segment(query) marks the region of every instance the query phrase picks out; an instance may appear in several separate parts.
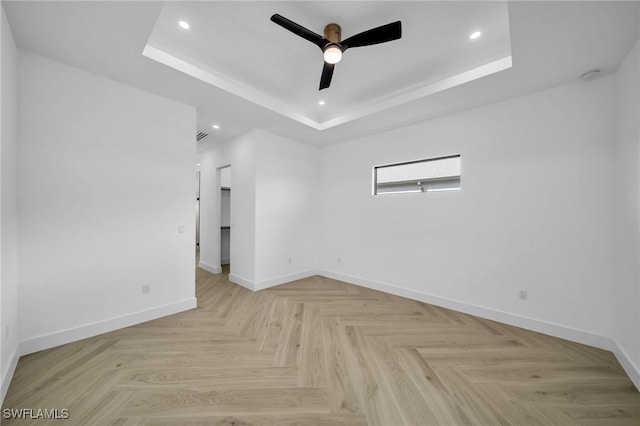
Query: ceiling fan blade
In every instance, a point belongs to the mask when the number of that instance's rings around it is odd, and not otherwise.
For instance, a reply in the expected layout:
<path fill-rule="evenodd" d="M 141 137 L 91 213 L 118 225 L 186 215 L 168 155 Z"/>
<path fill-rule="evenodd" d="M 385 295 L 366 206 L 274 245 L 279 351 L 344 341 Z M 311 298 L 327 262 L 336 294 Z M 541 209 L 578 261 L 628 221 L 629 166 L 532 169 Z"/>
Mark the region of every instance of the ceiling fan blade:
<path fill-rule="evenodd" d="M 349 48 L 355 47 L 359 47 L 378 44 L 398 39 L 400 39 L 402 35 L 401 21 L 397 21 L 392 23 L 388 24 L 368 30 L 348 38 L 340 43 L 343 49 L 343 51 Z"/>
<path fill-rule="evenodd" d="M 326 62 L 325 61 L 321 77 L 320 85 L 319 90 L 321 90 L 329 87 L 331 82 L 335 64 L 330 64 Z"/>
<path fill-rule="evenodd" d="M 322 49 L 328 42 L 325 38 L 320 35 L 315 33 L 308 29 L 278 14 L 274 14 L 270 19 L 275 23 L 297 35 L 315 44 Z"/>

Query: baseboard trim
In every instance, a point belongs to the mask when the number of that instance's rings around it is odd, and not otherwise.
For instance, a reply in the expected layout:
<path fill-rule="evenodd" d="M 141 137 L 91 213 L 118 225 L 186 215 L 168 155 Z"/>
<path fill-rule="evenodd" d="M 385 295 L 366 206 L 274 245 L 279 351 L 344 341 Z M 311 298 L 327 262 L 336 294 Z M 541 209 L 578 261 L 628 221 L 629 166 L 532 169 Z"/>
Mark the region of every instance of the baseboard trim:
<path fill-rule="evenodd" d="M 238 276 L 234 274 L 229 274 L 229 281 L 233 282 L 254 292 L 276 286 L 282 284 L 316 275 L 318 275 L 318 271 L 314 269 L 309 269 L 311 270 L 302 271 L 290 274 L 280 276 L 269 279 L 256 282 Z"/>
<path fill-rule="evenodd" d="M 7 369 L 4 372 L 1 380 L 0 389 L 0 406 L 2 406 L 13 376 L 20 357 L 20 346 L 16 345 Z"/>
<path fill-rule="evenodd" d="M 209 265 L 201 261 L 198 263 L 198 267 L 199 267 L 204 270 L 213 274 L 219 274 L 223 271 L 221 266 L 215 266 Z"/>
<path fill-rule="evenodd" d="M 348 275 L 333 271 L 321 269 L 316 272 L 320 275 L 356 285 L 381 291 L 465 313 L 487 319 L 523 328 L 552 336 L 561 338 L 606 350 L 614 351 L 616 345 L 611 338 L 601 335 L 551 322 L 536 319 L 498 310 L 471 304 L 437 296 L 415 290 Z"/>
<path fill-rule="evenodd" d="M 260 290 L 265 289 L 286 283 L 313 276 L 318 274 L 318 271 L 314 269 L 309 269 L 311 270 L 307 270 L 285 275 L 280 276 L 265 280 L 254 283 L 255 290 Z"/>
<path fill-rule="evenodd" d="M 614 354 L 629 377 L 636 387 L 636 389 L 640 390 L 640 368 L 633 362 L 631 358 L 621 345 L 615 340 L 615 347 L 613 351 Z"/>
<path fill-rule="evenodd" d="M 231 273 L 229 275 L 229 281 L 230 281 L 243 287 L 252 291 L 256 291 L 255 285 L 253 281 L 247 279 Z"/>
<path fill-rule="evenodd" d="M 58 346 L 80 340 L 148 321 L 192 309 L 197 307 L 197 298 L 191 298 L 180 301 L 117 317 L 107 319 L 52 333 L 38 336 L 25 340 L 20 343 L 20 355 L 24 355 Z"/>

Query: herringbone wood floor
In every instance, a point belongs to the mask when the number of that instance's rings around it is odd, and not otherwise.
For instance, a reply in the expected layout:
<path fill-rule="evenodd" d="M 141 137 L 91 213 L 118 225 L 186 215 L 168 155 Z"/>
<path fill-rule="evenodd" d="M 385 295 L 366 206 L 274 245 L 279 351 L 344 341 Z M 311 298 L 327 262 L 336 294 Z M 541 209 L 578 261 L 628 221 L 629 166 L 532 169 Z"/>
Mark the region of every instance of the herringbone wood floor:
<path fill-rule="evenodd" d="M 71 418 L 54 424 L 100 425 L 237 425 L 256 424 L 279 425 L 409 425 L 640 424 L 640 396 L 611 353 L 448 310 L 321 277 L 313 277 L 255 293 L 228 282 L 226 274 L 214 275 L 197 269 L 197 309 L 22 357 L 19 363 L 3 408 L 68 408 Z M 27 424 L 27 421 L 4 420 L 3 424 Z M 33 420 L 31 424 L 48 424 L 43 420 Z"/>

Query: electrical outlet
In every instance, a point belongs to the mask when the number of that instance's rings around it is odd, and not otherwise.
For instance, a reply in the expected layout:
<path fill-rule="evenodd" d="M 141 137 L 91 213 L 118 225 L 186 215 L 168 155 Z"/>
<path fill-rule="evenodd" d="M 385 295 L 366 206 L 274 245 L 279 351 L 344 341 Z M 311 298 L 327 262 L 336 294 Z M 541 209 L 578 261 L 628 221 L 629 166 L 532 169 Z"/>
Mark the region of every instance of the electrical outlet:
<path fill-rule="evenodd" d="M 341 263 L 341 257 L 338 257 L 336 262 L 339 263 Z"/>
<path fill-rule="evenodd" d="M 178 233 L 182 233 L 180 234 L 184 233 L 184 225 L 178 225 Z"/>
<path fill-rule="evenodd" d="M 525 290 L 519 290 L 519 294 L 518 292 L 519 298 L 521 300 L 527 300 L 528 294 L 529 293 Z"/>
<path fill-rule="evenodd" d="M 292 264 L 292 258 L 288 258 L 288 264 Z"/>
<path fill-rule="evenodd" d="M 142 294 L 149 294 L 150 292 L 150 286 L 148 285 L 143 285 L 142 288 Z"/>

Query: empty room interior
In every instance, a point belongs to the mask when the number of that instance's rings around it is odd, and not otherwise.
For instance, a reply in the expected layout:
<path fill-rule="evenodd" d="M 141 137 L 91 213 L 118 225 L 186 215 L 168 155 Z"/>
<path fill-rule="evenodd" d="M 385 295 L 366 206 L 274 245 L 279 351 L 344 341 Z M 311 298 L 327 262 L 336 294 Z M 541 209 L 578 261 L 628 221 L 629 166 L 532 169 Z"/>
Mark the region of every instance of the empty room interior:
<path fill-rule="evenodd" d="M 1 424 L 152 425 L 639 425 L 640 413 L 640 1 L 8 1 L 2 0 L 0 76 L 0 329 Z"/>

